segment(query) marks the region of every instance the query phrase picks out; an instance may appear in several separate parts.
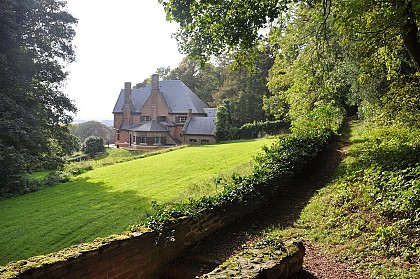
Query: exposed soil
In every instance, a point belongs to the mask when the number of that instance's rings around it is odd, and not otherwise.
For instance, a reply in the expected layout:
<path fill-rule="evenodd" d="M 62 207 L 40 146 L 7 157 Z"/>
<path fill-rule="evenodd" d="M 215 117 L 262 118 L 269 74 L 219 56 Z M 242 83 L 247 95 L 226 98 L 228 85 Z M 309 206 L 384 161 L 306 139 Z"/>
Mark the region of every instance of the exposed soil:
<path fill-rule="evenodd" d="M 183 265 L 187 268 L 201 262 L 200 268 L 190 269 L 191 275 L 201 275 L 210 271 L 219 263 L 223 262 L 232 255 L 240 252 L 244 244 L 256 241 L 261 237 L 263 232 L 273 227 L 291 227 L 299 217 L 301 212 L 315 192 L 323 187 L 328 183 L 337 167 L 345 156 L 349 145 L 348 139 L 349 128 L 345 126 L 342 137 L 336 139 L 314 161 L 303 174 L 296 178 L 289 190 L 281 193 L 265 206 L 256 212 L 237 221 L 215 233 L 183 252 L 182 256 L 175 260 L 171 265 Z M 351 266 L 337 262 L 327 256 L 321 254 L 314 245 L 309 242 L 305 242 L 306 254 L 304 261 L 304 271 L 294 275 L 291 279 L 314 278 L 369 278 L 368 276 L 353 271 Z"/>

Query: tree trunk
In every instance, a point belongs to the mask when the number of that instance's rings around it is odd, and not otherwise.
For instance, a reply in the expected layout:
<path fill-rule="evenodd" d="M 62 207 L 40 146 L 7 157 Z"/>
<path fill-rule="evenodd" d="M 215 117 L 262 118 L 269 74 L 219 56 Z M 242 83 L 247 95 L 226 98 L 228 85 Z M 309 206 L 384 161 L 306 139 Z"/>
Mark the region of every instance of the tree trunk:
<path fill-rule="evenodd" d="M 412 1 L 408 1 L 407 5 L 406 5 L 404 14 L 406 19 L 401 28 L 403 41 L 406 48 L 412 60 L 415 64 L 418 72 L 420 72 L 420 46 L 418 38 L 418 27 L 415 18 L 412 5 Z"/>

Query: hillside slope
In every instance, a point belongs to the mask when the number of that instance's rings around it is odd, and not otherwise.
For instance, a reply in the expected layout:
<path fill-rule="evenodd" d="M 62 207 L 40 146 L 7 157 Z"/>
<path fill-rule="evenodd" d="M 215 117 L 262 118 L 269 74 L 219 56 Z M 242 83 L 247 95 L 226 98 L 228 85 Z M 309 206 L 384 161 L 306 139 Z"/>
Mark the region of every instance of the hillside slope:
<path fill-rule="evenodd" d="M 245 172 L 252 169 L 252 157 L 258 153 L 263 145 L 271 143 L 270 138 L 261 140 L 239 141 L 226 144 L 188 147 L 157 155 L 101 168 L 95 169 L 79 176 L 73 181 L 56 185 L 33 193 L 0 201 L 0 264 L 58 250 L 67 246 L 90 241 L 98 237 L 103 237 L 123 231 L 130 225 L 139 223 L 153 212 L 152 201 L 161 203 L 187 199 L 192 196 L 209 195 L 221 190 L 211 186 L 214 179 L 223 176 L 229 177 L 232 172 Z"/>

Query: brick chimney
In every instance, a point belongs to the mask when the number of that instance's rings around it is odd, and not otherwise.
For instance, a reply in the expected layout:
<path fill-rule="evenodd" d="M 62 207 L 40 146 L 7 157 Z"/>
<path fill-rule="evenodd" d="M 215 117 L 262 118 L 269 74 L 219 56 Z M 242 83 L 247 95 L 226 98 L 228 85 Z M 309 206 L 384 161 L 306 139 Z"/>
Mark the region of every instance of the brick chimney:
<path fill-rule="evenodd" d="M 153 120 L 157 121 L 159 108 L 158 109 L 158 105 L 159 91 L 160 93 L 159 86 L 159 75 L 157 74 L 153 74 L 152 77 L 151 86 L 152 84 L 151 94 L 150 99 L 151 97 L 151 110 L 152 108 L 151 116 L 152 120 Z"/>
<path fill-rule="evenodd" d="M 159 89 L 159 75 L 157 74 L 153 74 L 152 77 L 152 93 L 157 93 Z"/>
<path fill-rule="evenodd" d="M 125 125 L 131 125 L 132 123 L 132 113 L 134 110 L 133 104 L 132 101 L 132 95 L 131 82 L 125 82 L 124 87 L 124 104 L 122 109 L 123 115 L 122 124 Z"/>
<path fill-rule="evenodd" d="M 132 93 L 131 92 L 131 82 L 125 82 L 124 85 L 124 105 L 129 105 L 131 102 L 131 97 Z"/>

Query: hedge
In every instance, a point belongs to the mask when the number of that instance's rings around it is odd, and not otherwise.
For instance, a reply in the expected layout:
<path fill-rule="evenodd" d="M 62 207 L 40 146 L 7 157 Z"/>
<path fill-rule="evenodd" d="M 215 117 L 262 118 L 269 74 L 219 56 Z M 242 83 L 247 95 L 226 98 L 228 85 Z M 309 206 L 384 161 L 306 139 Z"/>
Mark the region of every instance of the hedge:
<path fill-rule="evenodd" d="M 245 124 L 239 128 L 235 127 L 224 131 L 217 131 L 217 136 L 219 141 L 223 141 L 243 139 L 247 139 L 258 138 L 259 134 L 264 133 L 272 135 L 280 133 L 282 131 L 287 131 L 290 125 L 290 122 L 279 120 L 275 121 L 257 122 L 249 123 Z"/>

